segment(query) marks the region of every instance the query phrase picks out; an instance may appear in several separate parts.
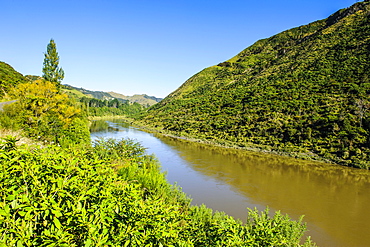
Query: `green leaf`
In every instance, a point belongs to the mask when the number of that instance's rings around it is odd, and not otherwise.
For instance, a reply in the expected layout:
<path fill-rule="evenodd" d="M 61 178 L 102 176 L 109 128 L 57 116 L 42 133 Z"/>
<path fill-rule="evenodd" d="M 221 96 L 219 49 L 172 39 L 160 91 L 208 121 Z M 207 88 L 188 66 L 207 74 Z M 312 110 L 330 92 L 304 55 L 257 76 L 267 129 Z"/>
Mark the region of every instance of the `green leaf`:
<path fill-rule="evenodd" d="M 6 197 L 6 200 L 11 201 L 13 201 L 15 199 L 15 195 L 10 195 Z"/>
<path fill-rule="evenodd" d="M 56 226 L 59 230 L 62 226 L 59 220 L 55 217 L 54 217 L 53 221 L 55 226 Z"/>
<path fill-rule="evenodd" d="M 23 217 L 24 216 L 26 215 L 26 212 L 22 211 L 18 211 L 18 214 Z"/>
<path fill-rule="evenodd" d="M 87 239 L 85 242 L 85 247 L 87 247 L 91 246 L 92 242 L 92 240 L 91 239 Z"/>
<path fill-rule="evenodd" d="M 7 216 L 9 215 L 9 212 L 5 211 L 4 209 L 0 209 L 0 215 Z"/>
<path fill-rule="evenodd" d="M 59 210 L 55 210 L 53 209 L 51 210 L 53 214 L 57 217 L 61 217 L 63 215 Z"/>

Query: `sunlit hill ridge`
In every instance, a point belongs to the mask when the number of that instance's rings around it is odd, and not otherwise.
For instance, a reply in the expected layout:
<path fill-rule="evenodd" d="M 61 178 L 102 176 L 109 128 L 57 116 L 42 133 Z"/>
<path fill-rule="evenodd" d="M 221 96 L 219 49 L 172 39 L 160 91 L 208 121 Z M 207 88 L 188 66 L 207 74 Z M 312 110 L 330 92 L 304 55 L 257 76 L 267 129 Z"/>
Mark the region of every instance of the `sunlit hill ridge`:
<path fill-rule="evenodd" d="M 369 168 L 370 122 L 369 110 L 370 106 L 370 67 L 370 7 L 367 1 L 357 3 L 346 9 L 340 10 L 326 19 L 288 30 L 266 39 L 260 40 L 229 60 L 205 69 L 191 77 L 181 86 L 162 101 L 150 108 L 143 118 L 144 122 L 164 131 L 230 145 L 282 152 L 298 157 L 320 159 L 350 166 Z"/>

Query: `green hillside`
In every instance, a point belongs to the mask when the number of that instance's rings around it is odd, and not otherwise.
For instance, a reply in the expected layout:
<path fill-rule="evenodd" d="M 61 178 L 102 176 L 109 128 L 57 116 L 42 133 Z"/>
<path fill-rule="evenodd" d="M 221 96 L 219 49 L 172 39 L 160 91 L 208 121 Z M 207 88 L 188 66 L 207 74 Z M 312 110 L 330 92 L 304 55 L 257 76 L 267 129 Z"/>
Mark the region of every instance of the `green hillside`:
<path fill-rule="evenodd" d="M 179 88 L 159 103 L 150 108 L 143 118 L 144 123 L 165 131 L 220 143 L 288 153 L 295 156 L 329 160 L 340 164 L 364 168 L 370 168 L 370 118 L 369 114 L 370 102 L 369 94 L 370 90 L 370 10 L 369 1 L 357 3 L 347 9 L 343 9 L 324 19 L 280 33 L 272 37 L 257 42 L 229 60 L 203 70 L 189 79 Z"/>
<path fill-rule="evenodd" d="M 68 94 L 71 97 L 77 99 L 75 100 L 79 100 L 79 99 L 84 97 L 89 98 L 94 98 L 93 96 L 85 94 L 79 90 L 78 90 L 71 86 L 67 85 L 66 84 L 63 88 L 64 93 Z"/>
<path fill-rule="evenodd" d="M 15 69 L 6 63 L 0 61 L 0 96 L 4 95 L 4 93 L 8 91 L 10 87 L 12 87 L 20 83 L 29 81 L 28 80 L 28 79 L 18 72 L 14 70 Z"/>
<path fill-rule="evenodd" d="M 69 91 L 79 97 L 83 97 L 94 98 L 101 100 L 112 100 L 115 98 L 108 93 L 101 91 L 93 91 L 82 88 L 78 88 L 70 85 L 63 85 L 65 86 L 65 90 Z"/>

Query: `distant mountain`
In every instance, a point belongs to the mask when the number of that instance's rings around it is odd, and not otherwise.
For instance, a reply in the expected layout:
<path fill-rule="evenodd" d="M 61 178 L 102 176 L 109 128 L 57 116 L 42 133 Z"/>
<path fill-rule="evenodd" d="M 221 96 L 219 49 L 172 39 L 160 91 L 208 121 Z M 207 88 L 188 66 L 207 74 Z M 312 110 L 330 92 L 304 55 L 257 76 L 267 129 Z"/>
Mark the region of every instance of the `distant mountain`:
<path fill-rule="evenodd" d="M 153 96 L 149 96 L 145 94 L 136 94 L 132 96 L 127 96 L 117 93 L 113 92 L 109 92 L 107 93 L 114 97 L 116 97 L 115 98 L 128 100 L 131 102 L 136 102 L 143 105 L 153 105 L 161 101 L 163 99 L 161 98 L 157 98 Z"/>
<path fill-rule="evenodd" d="M 82 93 L 87 96 L 102 100 L 108 100 L 117 99 L 122 102 L 128 101 L 134 103 L 134 102 L 147 106 L 151 106 L 161 101 L 162 100 L 161 98 L 157 98 L 153 96 L 149 96 L 145 94 L 129 96 L 126 96 L 119 93 L 113 92 L 93 91 L 75 87 L 68 85 L 64 85 L 66 86 L 74 89 Z"/>
<path fill-rule="evenodd" d="M 102 100 L 111 100 L 115 98 L 108 93 L 101 91 L 93 91 L 82 88 L 78 88 L 70 85 L 63 85 L 67 87 L 67 88 L 71 88 L 76 90 L 89 97 L 90 97 Z"/>
<path fill-rule="evenodd" d="M 348 8 L 340 10 L 326 19 L 288 30 L 266 39 L 260 40 L 229 60 L 205 69 L 193 76 L 163 100 L 149 109 L 143 120 L 145 123 L 173 133 L 235 146 L 250 147 L 289 153 L 298 157 L 307 157 L 323 159 L 345 165 L 370 169 L 370 10 L 369 1 L 359 2 Z"/>

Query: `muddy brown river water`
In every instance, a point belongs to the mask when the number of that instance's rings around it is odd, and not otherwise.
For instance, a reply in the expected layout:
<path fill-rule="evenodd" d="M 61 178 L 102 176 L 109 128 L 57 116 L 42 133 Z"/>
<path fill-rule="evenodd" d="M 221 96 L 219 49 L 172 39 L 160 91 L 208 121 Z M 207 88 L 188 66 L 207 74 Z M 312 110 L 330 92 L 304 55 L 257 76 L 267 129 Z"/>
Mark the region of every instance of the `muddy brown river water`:
<path fill-rule="evenodd" d="M 193 200 L 193 204 L 205 204 L 212 209 L 222 211 L 244 221 L 248 212 L 247 208 L 257 208 L 263 211 L 267 206 L 273 211 L 278 210 L 294 219 L 298 219 L 302 214 L 307 225 L 309 235 L 320 246 L 336 246 L 340 247 L 363 246 L 370 246 L 370 171 L 361 170 L 323 163 L 302 161 L 295 159 L 260 153 L 216 147 L 153 134 L 142 131 L 123 122 L 114 120 L 105 122 L 94 122 L 91 135 L 92 139 L 99 138 L 128 138 L 137 140 L 146 148 L 148 153 L 153 154 L 157 157 L 161 164 L 163 171 L 167 172 L 167 178 L 170 183 L 177 183 Z"/>

